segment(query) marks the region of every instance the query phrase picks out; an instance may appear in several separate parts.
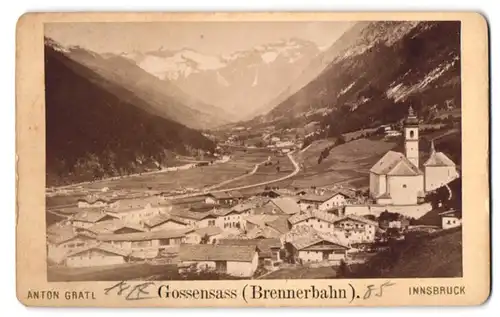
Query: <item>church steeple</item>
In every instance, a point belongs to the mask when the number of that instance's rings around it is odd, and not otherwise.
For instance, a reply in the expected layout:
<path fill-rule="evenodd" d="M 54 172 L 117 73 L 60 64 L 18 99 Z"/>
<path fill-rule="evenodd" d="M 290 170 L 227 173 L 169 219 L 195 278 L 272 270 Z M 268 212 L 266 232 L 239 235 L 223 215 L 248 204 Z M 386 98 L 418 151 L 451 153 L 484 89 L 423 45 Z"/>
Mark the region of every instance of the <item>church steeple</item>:
<path fill-rule="evenodd" d="M 431 140 L 431 146 L 430 151 L 431 155 L 435 153 L 435 149 L 434 140 Z"/>
<path fill-rule="evenodd" d="M 405 148 L 405 155 L 411 163 L 412 162 L 418 169 L 419 165 L 419 145 L 418 147 L 419 140 L 419 134 L 418 119 L 411 105 L 409 106 L 407 118 L 404 121 L 404 126 Z"/>

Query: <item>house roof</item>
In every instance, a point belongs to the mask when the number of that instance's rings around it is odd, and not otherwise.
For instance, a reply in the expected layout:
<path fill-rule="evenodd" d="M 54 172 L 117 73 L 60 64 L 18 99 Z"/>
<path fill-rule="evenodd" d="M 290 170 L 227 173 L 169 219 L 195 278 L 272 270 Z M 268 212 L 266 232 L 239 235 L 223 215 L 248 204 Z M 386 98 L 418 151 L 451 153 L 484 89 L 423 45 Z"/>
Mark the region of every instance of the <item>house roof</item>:
<path fill-rule="evenodd" d="M 109 203 L 115 201 L 114 199 L 110 199 L 106 197 L 101 197 L 94 195 L 88 195 L 85 197 L 77 199 L 77 202 L 86 202 L 92 204 L 96 203 L 97 202 L 102 202 Z"/>
<path fill-rule="evenodd" d="M 320 202 L 324 202 L 330 198 L 332 196 L 322 195 L 311 194 L 307 194 L 300 197 L 299 201 L 303 201 Z"/>
<path fill-rule="evenodd" d="M 210 236 L 214 236 L 222 233 L 223 231 L 221 228 L 212 226 L 210 227 L 205 227 L 194 230 L 193 232 L 197 234 L 202 237 L 206 235 Z"/>
<path fill-rule="evenodd" d="M 226 191 L 222 192 L 213 192 L 206 195 L 211 196 L 217 199 L 226 199 L 237 198 L 241 198 L 244 196 L 238 191 Z"/>
<path fill-rule="evenodd" d="M 109 209 L 109 211 L 116 212 L 121 212 L 125 211 L 143 209 L 150 204 L 153 207 L 158 207 L 161 205 L 158 196 L 152 196 L 150 197 L 129 198 L 117 200 L 117 206 Z"/>
<path fill-rule="evenodd" d="M 247 232 L 246 236 L 251 239 L 260 238 L 280 238 L 281 234 L 280 232 L 275 229 L 268 226 L 263 226 L 265 227 L 256 227 L 251 230 Z"/>
<path fill-rule="evenodd" d="M 199 212 L 203 212 L 212 210 L 220 205 L 216 204 L 218 205 L 210 204 L 208 204 L 204 202 L 196 202 L 198 203 L 191 204 L 189 208 L 190 211 Z"/>
<path fill-rule="evenodd" d="M 333 233 L 326 233 L 318 231 L 308 226 L 301 226 L 296 228 L 290 232 L 285 236 L 285 241 L 291 243 L 297 250 L 301 250 L 308 247 L 316 244 L 320 242 L 325 241 L 335 244 L 344 248 L 348 248 L 348 241 Z"/>
<path fill-rule="evenodd" d="M 433 152 L 430 156 L 428 160 L 424 163 L 424 166 L 455 166 L 455 163 L 450 159 L 442 152 Z"/>
<path fill-rule="evenodd" d="M 80 248 L 68 253 L 66 256 L 66 258 L 91 250 L 99 250 L 115 254 L 122 256 L 128 256 L 129 252 L 120 248 L 118 248 L 108 244 L 93 244 L 95 245 L 91 245 Z"/>
<path fill-rule="evenodd" d="M 300 207 L 295 199 L 290 197 L 278 197 L 280 198 L 275 198 L 270 200 L 270 203 L 272 203 L 282 211 L 283 213 L 288 214 L 295 214 L 299 212 L 300 212 Z"/>
<path fill-rule="evenodd" d="M 240 203 L 231 208 L 233 209 L 232 210 L 239 212 L 242 212 L 250 210 L 254 208 L 256 208 L 257 203 L 251 203 L 247 202 L 245 203 Z"/>
<path fill-rule="evenodd" d="M 221 208 L 223 209 L 218 209 L 211 211 L 211 214 L 215 216 L 225 216 L 231 214 L 239 214 L 242 212 L 233 209 L 231 208 Z"/>
<path fill-rule="evenodd" d="M 73 222 L 74 221 L 79 221 L 84 222 L 95 223 L 108 216 L 109 217 L 117 218 L 117 216 L 112 214 L 109 214 L 100 210 L 85 210 L 80 212 L 79 212 L 72 217 Z"/>
<path fill-rule="evenodd" d="M 400 175 L 397 173 L 402 173 L 402 175 L 419 175 L 423 173 L 401 153 L 392 151 L 388 151 L 370 170 L 370 172 L 380 175 L 387 175 L 391 173 L 394 173 L 390 175 Z"/>
<path fill-rule="evenodd" d="M 122 220 L 118 219 L 114 219 L 112 220 L 108 220 L 100 222 L 96 224 L 89 228 L 87 229 L 91 232 L 97 234 L 104 234 L 111 233 L 123 228 L 128 228 L 133 229 L 139 231 L 144 231 L 145 229 L 137 225 L 124 223 Z"/>
<path fill-rule="evenodd" d="M 247 216 L 245 220 L 250 223 L 260 226 L 263 226 L 270 222 L 274 221 L 280 217 L 276 215 L 261 214 L 257 214 L 255 215 L 251 215 Z"/>
<path fill-rule="evenodd" d="M 155 227 L 164 223 L 170 221 L 176 222 L 180 224 L 187 225 L 188 223 L 183 219 L 177 216 L 169 214 L 160 214 L 144 221 L 144 224 L 151 228 Z"/>
<path fill-rule="evenodd" d="M 247 262 L 251 262 L 254 258 L 255 254 L 257 250 L 256 246 L 252 245 L 240 246 L 242 245 L 229 245 L 197 244 L 199 245 L 181 244 L 179 251 L 179 257 L 181 261 L 224 261 Z"/>
<path fill-rule="evenodd" d="M 461 219 L 461 212 L 460 212 L 456 210 L 453 209 L 439 213 L 439 216 L 444 217 L 455 217 Z"/>
<path fill-rule="evenodd" d="M 58 234 L 48 234 L 47 237 L 48 242 L 57 245 L 68 241 L 78 237 L 91 238 L 91 239 L 96 238 L 92 235 L 84 232 L 78 232 L 66 230 L 67 231 L 62 231 Z"/>
<path fill-rule="evenodd" d="M 72 225 L 68 224 L 64 224 L 64 225 L 57 223 L 52 225 L 47 228 L 47 236 L 53 236 L 55 237 L 65 235 L 67 236 L 75 233 L 75 229 Z"/>
<path fill-rule="evenodd" d="M 323 211 L 317 210 L 307 210 L 309 211 L 302 212 L 298 214 L 291 216 L 288 220 L 292 225 L 311 218 L 322 220 L 326 222 L 332 223 L 332 224 L 339 219 L 336 215 L 328 213 Z"/>
<path fill-rule="evenodd" d="M 164 230 L 143 232 L 139 232 L 120 234 L 103 234 L 97 236 L 97 240 L 102 241 L 141 241 L 163 239 L 176 238 L 185 236 L 189 232 L 193 229 L 183 229 L 181 230 Z"/>
<path fill-rule="evenodd" d="M 289 223 L 288 221 L 289 217 L 287 216 L 278 216 L 275 220 L 265 223 L 265 225 L 279 232 L 279 233 L 283 234 L 289 231 Z"/>
<path fill-rule="evenodd" d="M 276 238 L 264 238 L 262 239 L 223 239 L 219 240 L 219 244 L 224 245 L 231 245 L 256 246 L 259 251 L 259 257 L 271 257 L 272 253 L 272 249 L 280 249 L 282 245 L 280 240 Z"/>
<path fill-rule="evenodd" d="M 361 216 L 353 215 L 355 214 L 350 214 L 336 220 L 335 222 L 338 222 L 346 220 L 351 220 L 361 222 L 370 225 L 374 225 L 372 226 L 378 227 L 378 222 L 371 220 Z"/>
<path fill-rule="evenodd" d="M 197 220 L 202 220 L 206 218 L 214 218 L 218 217 L 214 215 L 209 211 L 203 212 L 195 212 L 187 210 L 178 210 L 174 211 L 171 211 L 170 214 L 177 217 L 186 219 Z"/>

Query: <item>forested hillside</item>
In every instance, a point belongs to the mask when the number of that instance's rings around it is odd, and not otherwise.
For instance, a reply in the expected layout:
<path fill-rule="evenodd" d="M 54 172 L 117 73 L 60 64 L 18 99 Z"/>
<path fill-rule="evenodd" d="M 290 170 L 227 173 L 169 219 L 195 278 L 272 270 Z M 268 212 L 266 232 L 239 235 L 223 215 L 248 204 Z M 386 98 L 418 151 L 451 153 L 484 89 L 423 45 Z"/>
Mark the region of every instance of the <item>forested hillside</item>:
<path fill-rule="evenodd" d="M 68 58 L 55 47 L 46 43 L 45 50 L 46 116 L 46 148 L 47 186 L 58 185 L 90 180 L 142 171 L 158 169 L 169 164 L 169 160 L 175 153 L 192 154 L 201 151 L 214 151 L 215 144 L 199 132 L 174 121 L 163 118 L 145 111 L 150 106 L 130 91 L 107 80 L 86 67 Z"/>

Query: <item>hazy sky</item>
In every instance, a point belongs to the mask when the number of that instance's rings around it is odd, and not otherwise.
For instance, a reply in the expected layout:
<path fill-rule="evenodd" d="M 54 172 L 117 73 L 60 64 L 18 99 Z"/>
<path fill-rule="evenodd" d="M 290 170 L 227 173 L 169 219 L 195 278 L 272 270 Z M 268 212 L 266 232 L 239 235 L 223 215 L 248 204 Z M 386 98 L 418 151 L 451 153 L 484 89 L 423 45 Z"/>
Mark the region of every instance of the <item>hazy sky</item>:
<path fill-rule="evenodd" d="M 330 46 L 353 22 L 173 22 L 119 23 L 113 22 L 107 23 L 81 22 L 79 23 L 51 23 L 45 25 L 45 35 L 55 40 L 65 46 L 78 45 L 99 53 L 108 52 L 129 52 L 136 50 L 141 52 L 162 49 L 174 50 L 185 48 L 190 48 L 206 54 L 225 54 L 240 50 L 245 50 L 258 45 L 294 37 L 312 41 L 321 47 Z"/>

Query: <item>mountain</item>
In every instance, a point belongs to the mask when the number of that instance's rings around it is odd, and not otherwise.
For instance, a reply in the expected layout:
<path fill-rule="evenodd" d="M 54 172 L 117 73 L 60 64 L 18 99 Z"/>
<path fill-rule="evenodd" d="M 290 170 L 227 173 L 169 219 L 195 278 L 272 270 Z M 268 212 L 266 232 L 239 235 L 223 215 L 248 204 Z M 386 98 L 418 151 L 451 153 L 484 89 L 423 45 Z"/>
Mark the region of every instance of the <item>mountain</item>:
<path fill-rule="evenodd" d="M 292 38 L 258 46 L 248 50 L 238 51 L 218 56 L 203 54 L 191 49 L 183 49 L 175 51 L 162 49 L 155 51 L 126 53 L 124 57 L 134 60 L 142 69 L 163 80 L 169 80 L 188 94 L 193 95 L 205 102 L 221 108 L 230 113 L 235 120 L 247 118 L 253 113 L 254 109 L 266 104 L 290 84 L 320 51 L 315 43 L 297 38 Z"/>
<path fill-rule="evenodd" d="M 311 62 L 293 82 L 275 98 L 255 113 L 257 115 L 264 114 L 284 101 L 318 76 L 328 65 L 337 60 L 353 55 L 361 54 L 369 48 L 375 40 L 384 42 L 390 44 L 397 40 L 416 24 L 416 22 L 406 22 L 402 23 L 396 22 L 380 22 L 376 23 L 364 22 L 359 22 L 353 24 L 347 31 L 326 50 L 314 58 Z"/>
<path fill-rule="evenodd" d="M 148 102 L 114 81 L 110 81 L 86 66 L 78 63 L 67 56 L 68 50 L 50 41 L 46 41 L 45 46 L 46 150 L 47 186 L 60 185 L 156 169 L 169 163 L 169 159 L 175 154 L 192 154 L 201 151 L 214 151 L 215 144 L 200 133 L 177 122 L 154 114 L 149 111 L 152 107 Z"/>
<path fill-rule="evenodd" d="M 149 106 L 146 110 L 153 113 L 161 116 L 181 123 L 187 126 L 197 129 L 205 129 L 228 123 L 229 115 L 221 109 L 200 101 L 194 97 L 187 94 L 167 80 L 161 80 L 137 66 L 135 62 L 122 56 L 107 53 L 105 54 L 99 54 L 77 46 L 65 48 L 59 46 L 61 52 L 69 58 L 91 69 L 110 82 L 114 83 L 132 92 L 137 97 L 146 101 Z M 58 44 L 48 39 L 53 45 Z"/>
<path fill-rule="evenodd" d="M 382 123 L 396 121 L 406 115 L 409 103 L 413 106 L 421 118 L 426 118 L 440 110 L 460 107 L 460 22 L 444 21 L 442 22 L 369 22 L 355 26 L 357 35 L 351 34 L 352 39 L 344 43 L 334 59 L 320 74 L 306 85 L 286 99 L 264 116 L 255 119 L 253 123 L 300 125 L 314 121 L 321 121 L 323 126 L 338 133 L 350 132 L 366 127 L 374 127 Z"/>

